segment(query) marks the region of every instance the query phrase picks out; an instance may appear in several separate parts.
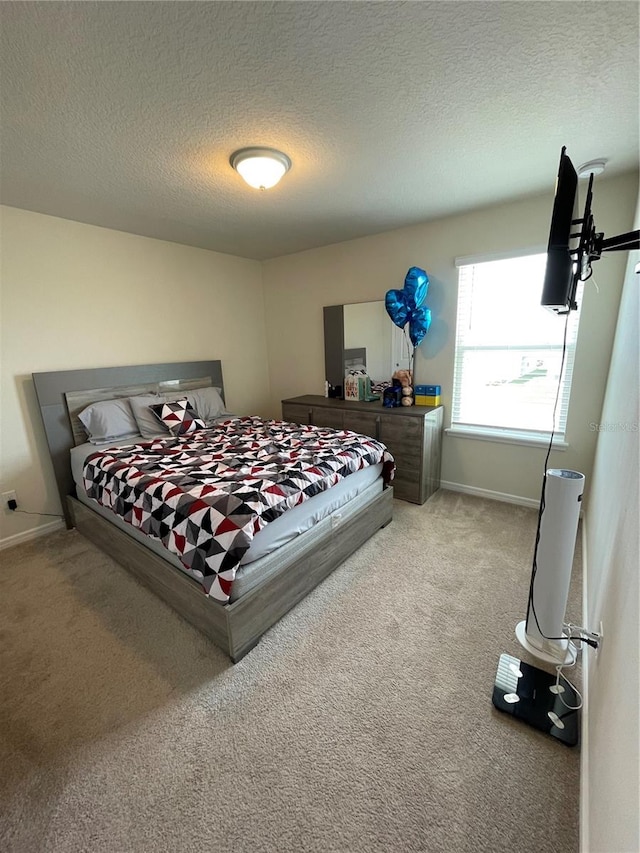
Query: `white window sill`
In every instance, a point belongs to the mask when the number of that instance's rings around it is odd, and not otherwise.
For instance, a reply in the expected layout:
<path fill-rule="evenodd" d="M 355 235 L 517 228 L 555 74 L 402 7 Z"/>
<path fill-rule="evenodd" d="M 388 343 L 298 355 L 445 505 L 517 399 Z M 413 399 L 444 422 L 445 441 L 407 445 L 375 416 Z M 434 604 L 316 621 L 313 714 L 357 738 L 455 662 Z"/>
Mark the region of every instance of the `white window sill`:
<path fill-rule="evenodd" d="M 519 433 L 515 431 L 504 432 L 497 430 L 475 428 L 451 427 L 445 430 L 445 434 L 460 438 L 468 438 L 477 440 L 536 447 L 548 447 L 550 436 L 545 437 L 523 432 Z M 569 444 L 564 440 L 554 436 L 553 443 L 553 449 L 563 451 L 568 449 Z"/>

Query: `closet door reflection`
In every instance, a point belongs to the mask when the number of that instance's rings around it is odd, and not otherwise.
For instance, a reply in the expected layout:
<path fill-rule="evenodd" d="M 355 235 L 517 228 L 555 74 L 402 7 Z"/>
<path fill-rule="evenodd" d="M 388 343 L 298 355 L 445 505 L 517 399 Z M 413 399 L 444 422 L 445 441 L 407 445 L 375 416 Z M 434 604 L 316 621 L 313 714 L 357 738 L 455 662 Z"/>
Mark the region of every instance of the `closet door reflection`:
<path fill-rule="evenodd" d="M 355 303 L 343 305 L 344 327 L 344 350 L 365 350 L 364 366 L 372 381 L 380 381 L 390 378 L 392 361 L 392 341 L 391 330 L 393 326 L 384 307 L 384 302 Z M 358 366 L 348 364 L 344 367 Z"/>

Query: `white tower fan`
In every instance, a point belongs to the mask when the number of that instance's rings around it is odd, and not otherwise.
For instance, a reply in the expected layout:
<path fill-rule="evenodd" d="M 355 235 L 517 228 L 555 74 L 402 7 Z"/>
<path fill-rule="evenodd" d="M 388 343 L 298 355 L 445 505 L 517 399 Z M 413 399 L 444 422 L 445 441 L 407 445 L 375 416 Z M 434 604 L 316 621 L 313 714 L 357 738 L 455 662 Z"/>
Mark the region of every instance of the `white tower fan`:
<path fill-rule="evenodd" d="M 539 533 L 535 550 L 526 620 L 516 625 L 516 636 L 524 648 L 537 658 L 553 664 L 572 663 L 575 659 L 575 648 L 564 636 L 564 620 L 571 575 L 580 510 L 584 489 L 585 477 L 581 473 L 563 469 L 547 469 L 543 491 Z"/>

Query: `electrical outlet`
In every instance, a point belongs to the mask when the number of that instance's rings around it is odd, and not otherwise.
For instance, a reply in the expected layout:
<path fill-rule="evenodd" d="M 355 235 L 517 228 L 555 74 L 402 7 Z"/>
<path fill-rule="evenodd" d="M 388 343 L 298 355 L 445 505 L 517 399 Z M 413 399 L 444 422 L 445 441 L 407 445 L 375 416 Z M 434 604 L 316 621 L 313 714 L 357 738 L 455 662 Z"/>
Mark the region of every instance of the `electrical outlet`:
<path fill-rule="evenodd" d="M 15 501 L 17 506 L 17 496 L 15 490 L 10 490 L 2 494 L 2 499 L 5 509 L 9 509 L 9 501 Z"/>
<path fill-rule="evenodd" d="M 596 658 L 602 652 L 603 634 L 603 624 L 601 620 L 599 623 L 599 638 L 598 645 L 595 651 Z"/>

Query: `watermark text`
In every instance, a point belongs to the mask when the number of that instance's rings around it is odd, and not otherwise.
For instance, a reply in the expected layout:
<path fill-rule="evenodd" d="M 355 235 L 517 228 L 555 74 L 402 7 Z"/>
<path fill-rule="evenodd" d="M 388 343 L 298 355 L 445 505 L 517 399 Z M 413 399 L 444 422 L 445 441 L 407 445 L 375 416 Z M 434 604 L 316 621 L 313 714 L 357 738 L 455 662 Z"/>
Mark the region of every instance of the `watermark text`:
<path fill-rule="evenodd" d="M 618 432 L 637 433 L 639 430 L 639 426 L 638 422 L 589 422 L 589 430 L 593 432 Z"/>

